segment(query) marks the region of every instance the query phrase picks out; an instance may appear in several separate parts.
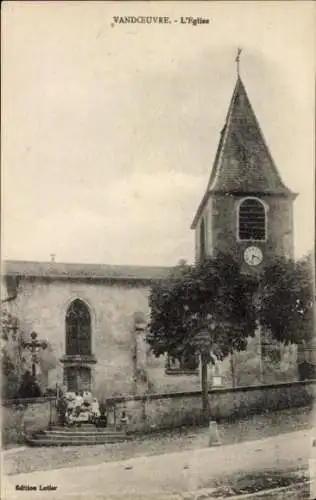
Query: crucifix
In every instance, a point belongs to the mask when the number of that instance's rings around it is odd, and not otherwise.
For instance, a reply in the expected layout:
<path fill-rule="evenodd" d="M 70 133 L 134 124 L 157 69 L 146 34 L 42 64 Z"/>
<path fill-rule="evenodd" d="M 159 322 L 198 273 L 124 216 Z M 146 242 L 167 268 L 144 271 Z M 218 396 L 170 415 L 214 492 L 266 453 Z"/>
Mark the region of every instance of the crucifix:
<path fill-rule="evenodd" d="M 240 55 L 242 51 L 242 49 L 241 48 L 237 48 L 237 55 L 235 60 L 237 64 L 237 74 L 239 78 L 240 72 Z"/>
<path fill-rule="evenodd" d="M 31 354 L 32 370 L 32 375 L 35 380 L 36 374 L 36 365 L 38 361 L 37 360 L 37 354 L 41 349 L 44 350 L 47 348 L 47 342 L 45 341 L 41 341 L 37 339 L 37 334 L 36 332 L 32 332 L 30 336 L 31 336 L 31 340 L 29 341 L 25 341 L 25 339 L 22 343 L 23 348 L 30 350 Z"/>

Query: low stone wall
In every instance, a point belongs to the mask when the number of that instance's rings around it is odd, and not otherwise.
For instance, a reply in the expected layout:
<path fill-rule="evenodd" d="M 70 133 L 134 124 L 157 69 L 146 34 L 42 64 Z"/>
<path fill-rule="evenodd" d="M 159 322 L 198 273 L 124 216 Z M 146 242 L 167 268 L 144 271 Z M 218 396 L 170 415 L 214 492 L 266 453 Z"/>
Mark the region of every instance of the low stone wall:
<path fill-rule="evenodd" d="M 241 418 L 251 414 L 260 413 L 268 410 L 275 411 L 293 407 L 312 405 L 316 395 L 316 381 L 299 382 L 275 384 L 271 385 L 215 389 L 209 392 L 209 397 L 211 413 L 211 418 L 216 420 Z M 114 405 L 116 409 L 116 417 L 118 421 L 121 414 L 124 410 L 130 418 L 129 430 L 134 431 L 142 431 L 146 432 L 155 429 L 162 429 L 173 428 L 188 425 L 195 425 L 201 423 L 202 409 L 201 394 L 198 390 L 194 392 L 188 392 L 164 394 L 155 394 L 144 396 L 135 396 L 107 399 L 107 405 Z"/>
<path fill-rule="evenodd" d="M 316 380 L 309 381 L 258 386 L 252 386 L 214 389 L 209 392 L 209 399 L 212 419 L 236 419 L 268 410 L 275 411 L 293 407 L 299 407 L 312 405 L 316 395 Z M 148 432 L 154 430 L 175 428 L 188 425 L 197 425 L 201 423 L 202 409 L 201 394 L 198 390 L 193 392 L 181 392 L 165 394 L 153 394 L 145 396 L 127 396 L 108 399 L 105 404 L 115 406 L 116 421 L 118 422 L 124 410 L 130 418 L 129 430 L 133 432 Z M 33 432 L 47 428 L 51 419 L 56 420 L 55 398 L 38 398 L 38 399 L 3 402 L 1 412 L 2 436 L 2 443 L 4 447 L 23 442 L 23 432 Z"/>
<path fill-rule="evenodd" d="M 37 398 L 35 399 L 13 400 L 6 401 L 2 403 L 1 412 L 2 445 L 5 447 L 16 444 L 22 444 L 24 440 L 23 434 L 26 432 L 30 433 L 36 431 L 42 430 L 48 427 L 51 418 L 53 421 L 56 417 L 55 402 L 55 398 Z"/>

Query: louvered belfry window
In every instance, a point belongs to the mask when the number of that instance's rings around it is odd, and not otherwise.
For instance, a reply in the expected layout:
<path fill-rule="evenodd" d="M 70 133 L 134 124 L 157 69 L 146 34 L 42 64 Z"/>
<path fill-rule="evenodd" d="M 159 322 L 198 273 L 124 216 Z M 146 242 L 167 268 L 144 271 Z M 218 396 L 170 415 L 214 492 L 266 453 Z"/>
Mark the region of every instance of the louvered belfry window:
<path fill-rule="evenodd" d="M 66 316 L 66 355 L 91 355 L 91 318 L 89 310 L 86 304 L 79 299 L 75 299 L 69 306 Z"/>
<path fill-rule="evenodd" d="M 249 198 L 241 202 L 239 209 L 239 233 L 238 235 L 240 240 L 266 240 L 266 215 L 265 208 L 263 204 L 260 200 L 253 198 Z"/>

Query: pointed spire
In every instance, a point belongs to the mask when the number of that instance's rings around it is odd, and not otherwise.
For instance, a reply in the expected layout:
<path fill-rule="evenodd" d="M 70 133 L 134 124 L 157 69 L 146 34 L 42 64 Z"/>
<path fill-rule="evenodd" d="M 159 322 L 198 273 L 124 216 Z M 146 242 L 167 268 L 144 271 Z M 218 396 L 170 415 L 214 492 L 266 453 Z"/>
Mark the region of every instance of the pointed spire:
<path fill-rule="evenodd" d="M 283 183 L 270 153 L 241 79 L 238 77 L 226 120 L 224 132 L 220 141 L 216 160 L 209 184 L 209 189 L 233 192 L 261 192 L 279 194 L 290 193 Z"/>
<path fill-rule="evenodd" d="M 271 155 L 250 102 L 244 86 L 239 74 L 239 60 L 241 49 L 238 49 L 236 60 L 238 76 L 224 126 L 221 135 L 207 189 L 193 222 L 192 228 L 195 227 L 201 212 L 208 198 L 211 193 L 227 193 L 244 195 L 257 194 L 270 194 L 297 197 L 284 184 Z"/>

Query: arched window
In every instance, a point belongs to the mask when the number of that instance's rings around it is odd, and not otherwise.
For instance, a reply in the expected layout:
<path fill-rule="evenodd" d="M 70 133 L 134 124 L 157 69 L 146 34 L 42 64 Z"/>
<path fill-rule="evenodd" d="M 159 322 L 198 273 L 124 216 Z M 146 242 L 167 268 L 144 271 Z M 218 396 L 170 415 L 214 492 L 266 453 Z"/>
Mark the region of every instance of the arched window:
<path fill-rule="evenodd" d="M 240 203 L 238 215 L 238 236 L 239 240 L 266 240 L 266 213 L 264 205 L 261 201 L 255 198 L 248 198 Z"/>
<path fill-rule="evenodd" d="M 206 239 L 205 230 L 205 223 L 204 218 L 201 219 L 200 230 L 200 259 L 204 259 L 206 254 L 206 244 L 205 237 Z"/>
<path fill-rule="evenodd" d="M 70 305 L 66 314 L 66 355 L 91 355 L 91 318 L 89 310 L 86 304 L 79 299 L 75 299 Z"/>

